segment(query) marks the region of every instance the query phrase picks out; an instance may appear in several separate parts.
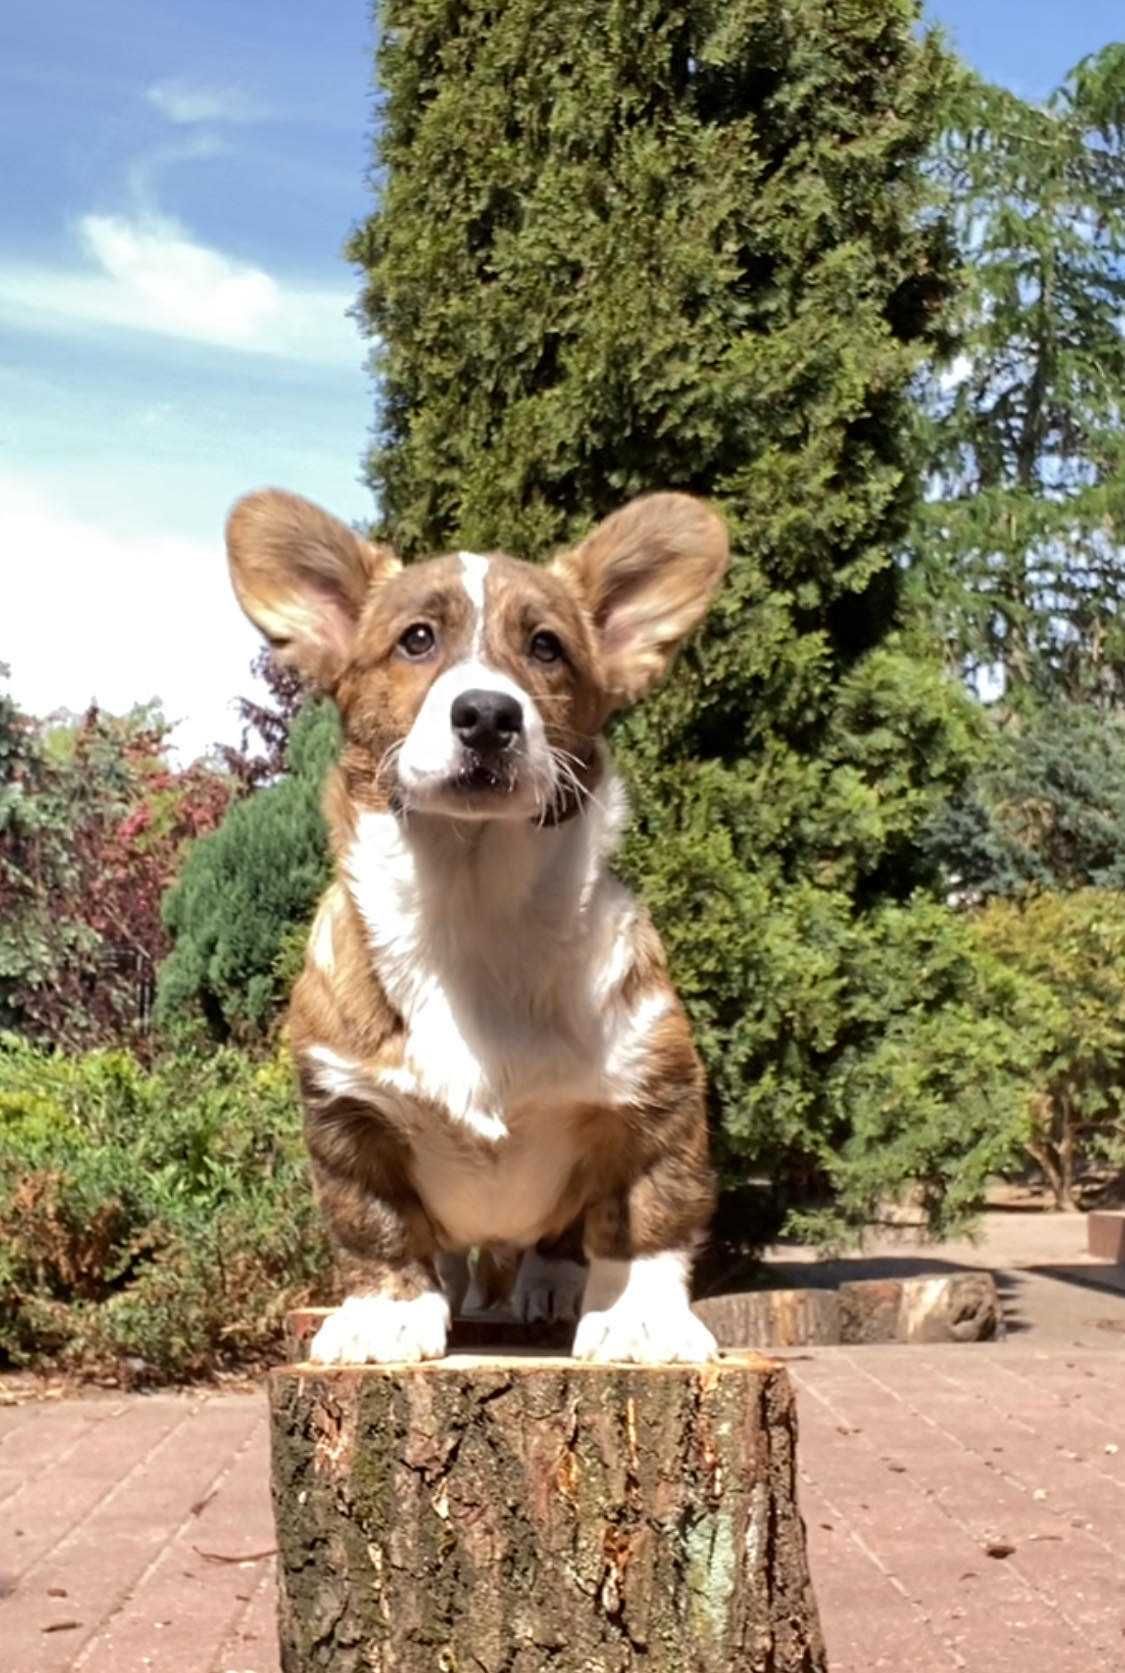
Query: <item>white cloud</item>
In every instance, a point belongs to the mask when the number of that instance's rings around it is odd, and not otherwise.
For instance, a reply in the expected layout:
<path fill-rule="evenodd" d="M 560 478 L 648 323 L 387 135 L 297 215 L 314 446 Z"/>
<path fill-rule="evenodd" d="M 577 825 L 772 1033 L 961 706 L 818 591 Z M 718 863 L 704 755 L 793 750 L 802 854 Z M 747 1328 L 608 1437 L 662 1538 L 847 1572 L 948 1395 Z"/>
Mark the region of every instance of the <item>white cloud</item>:
<path fill-rule="evenodd" d="M 25 267 L 0 268 L 0 315 L 10 324 L 35 329 L 100 326 L 155 332 L 218 346 L 328 364 L 358 366 L 363 354 L 356 329 L 345 314 L 353 299 L 347 291 L 279 280 L 259 267 L 197 241 L 176 219 L 144 212 L 132 215 L 86 215 L 78 222 L 78 239 L 87 262 L 73 270 L 48 270 Z"/>
<path fill-rule="evenodd" d="M 238 86 L 212 87 L 195 85 L 179 80 L 164 80 L 149 87 L 145 93 L 145 99 L 173 123 L 184 124 L 211 122 L 251 123 L 265 119 L 269 114 L 267 109 Z"/>
<path fill-rule="evenodd" d="M 46 714 L 60 707 L 81 711 L 92 699 L 115 713 L 158 695 L 169 718 L 178 722 L 173 742 L 180 759 L 191 760 L 217 740 L 236 742 L 240 731 L 232 699 L 252 686 L 247 666 L 261 641 L 236 606 L 227 576 L 221 538 L 198 542 L 156 527 L 147 535 L 125 535 L 74 516 L 50 491 L 18 476 L 0 474 L 0 580 L 4 601 L 0 658 L 11 666 L 10 690 L 17 703 L 32 713 Z"/>
<path fill-rule="evenodd" d="M 125 171 L 129 194 L 137 217 L 160 218 L 158 191 L 168 171 L 182 164 L 205 162 L 229 155 L 232 148 L 225 139 L 213 132 L 193 131 L 183 137 L 148 150 L 131 161 Z"/>
<path fill-rule="evenodd" d="M 136 305 L 155 328 L 234 343 L 252 341 L 276 320 L 281 310 L 280 286 L 265 272 L 191 240 L 177 223 L 164 217 L 138 221 L 122 216 L 86 215 L 78 225 L 83 244 L 112 285 L 120 301 Z"/>

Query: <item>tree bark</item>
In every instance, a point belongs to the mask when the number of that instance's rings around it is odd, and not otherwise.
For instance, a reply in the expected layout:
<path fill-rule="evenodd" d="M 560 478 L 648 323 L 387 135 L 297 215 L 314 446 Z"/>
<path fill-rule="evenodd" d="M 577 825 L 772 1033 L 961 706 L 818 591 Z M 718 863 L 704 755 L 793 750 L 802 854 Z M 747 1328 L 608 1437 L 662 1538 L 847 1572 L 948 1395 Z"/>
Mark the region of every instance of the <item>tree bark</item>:
<path fill-rule="evenodd" d="M 280 1631 L 283 1673 L 622 1673 L 822 1673 L 826 1665 L 796 1499 L 796 1417 L 792 1391 L 783 1366 L 742 1353 L 713 1366 L 590 1366 L 552 1356 L 455 1356 L 423 1366 L 326 1370 L 302 1365 L 274 1372 L 271 1384 L 274 1501 L 280 1556 Z"/>
<path fill-rule="evenodd" d="M 838 1343 L 841 1339 L 841 1311 L 839 1295 L 835 1290 L 807 1288 L 750 1291 L 711 1297 L 695 1302 L 695 1310 L 712 1331 L 720 1346 L 728 1348 L 753 1346 L 765 1350 L 821 1343 Z"/>

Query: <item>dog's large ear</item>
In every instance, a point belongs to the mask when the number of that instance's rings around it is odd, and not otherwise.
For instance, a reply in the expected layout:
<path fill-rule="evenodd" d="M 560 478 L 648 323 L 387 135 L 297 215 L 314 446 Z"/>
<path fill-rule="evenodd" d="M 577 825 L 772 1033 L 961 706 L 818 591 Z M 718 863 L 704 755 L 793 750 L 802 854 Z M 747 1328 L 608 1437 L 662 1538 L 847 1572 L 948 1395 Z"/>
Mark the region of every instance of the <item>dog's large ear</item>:
<path fill-rule="evenodd" d="M 698 499 L 678 493 L 657 493 L 639 498 L 605 520 L 576 548 L 555 558 L 550 567 L 572 589 L 591 621 L 598 639 L 606 688 L 616 707 L 639 699 L 664 677 L 678 647 L 702 620 L 729 564 L 727 529 L 718 514 Z"/>
<path fill-rule="evenodd" d="M 331 687 L 350 657 L 355 630 L 370 588 L 398 571 L 400 562 L 390 549 L 372 545 L 329 514 L 299 496 L 267 488 L 245 496 L 232 508 L 225 531 L 232 584 L 242 608 L 271 644 L 279 658 L 311 680 Z"/>

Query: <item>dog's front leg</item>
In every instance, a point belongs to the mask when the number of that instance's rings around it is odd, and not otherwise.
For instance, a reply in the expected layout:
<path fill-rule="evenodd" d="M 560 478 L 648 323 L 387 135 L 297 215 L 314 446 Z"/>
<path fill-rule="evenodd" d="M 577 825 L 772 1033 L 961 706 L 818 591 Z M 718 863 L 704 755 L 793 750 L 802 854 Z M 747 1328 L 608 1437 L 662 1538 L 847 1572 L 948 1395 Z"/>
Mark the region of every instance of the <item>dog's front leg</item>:
<path fill-rule="evenodd" d="M 445 1354 L 450 1322 L 449 1302 L 426 1269 L 380 1268 L 372 1266 L 345 1300 L 324 1321 L 309 1347 L 308 1360 L 322 1364 L 407 1363 L 439 1358 Z"/>
<path fill-rule="evenodd" d="M 318 1195 L 335 1241 L 347 1259 L 350 1294 L 325 1321 L 309 1346 L 309 1360 L 324 1364 L 394 1363 L 440 1358 L 446 1350 L 451 1310 L 438 1278 L 436 1237 L 419 1199 L 408 1180 L 401 1147 L 374 1116 L 370 1105 L 343 1097 L 309 1111 L 306 1128 Z"/>
<path fill-rule="evenodd" d="M 680 1119 L 668 1121 L 669 1147 L 618 1189 L 587 1206 L 584 1241 L 590 1268 L 573 1349 L 574 1357 L 588 1361 L 649 1363 L 706 1361 L 717 1357 L 717 1343 L 689 1305 L 692 1255 L 705 1234 L 713 1203 L 713 1182 L 707 1159 L 702 1106 L 696 1116 L 681 1110 Z"/>
<path fill-rule="evenodd" d="M 691 1309 L 689 1286 L 691 1252 L 684 1250 L 666 1250 L 624 1259 L 593 1257 L 573 1349 L 574 1358 L 596 1362 L 666 1363 L 707 1361 L 717 1357 L 718 1347 L 711 1333 Z"/>

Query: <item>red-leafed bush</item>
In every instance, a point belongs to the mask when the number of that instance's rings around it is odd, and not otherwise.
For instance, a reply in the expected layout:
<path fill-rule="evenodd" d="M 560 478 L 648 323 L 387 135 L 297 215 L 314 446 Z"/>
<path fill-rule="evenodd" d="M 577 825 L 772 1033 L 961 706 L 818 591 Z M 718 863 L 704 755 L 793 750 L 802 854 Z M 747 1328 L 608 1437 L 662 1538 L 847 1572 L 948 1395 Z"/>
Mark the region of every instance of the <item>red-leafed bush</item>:
<path fill-rule="evenodd" d="M 176 875 L 189 843 L 216 828 L 238 787 L 231 774 L 206 761 L 178 769 L 167 757 L 168 726 L 156 709 L 139 708 L 120 718 L 91 707 L 81 718 L 38 721 L 20 713 L 8 697 L 0 695 L 0 1024 L 58 1045 L 79 1046 L 145 1035 L 150 1015 L 155 968 L 169 947 L 161 916 L 161 897 Z"/>

